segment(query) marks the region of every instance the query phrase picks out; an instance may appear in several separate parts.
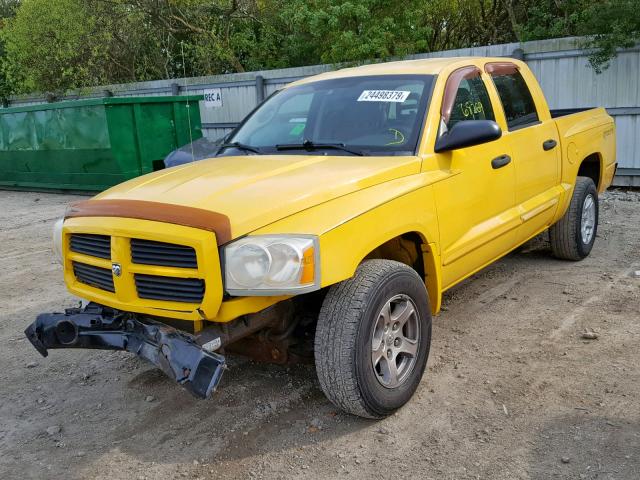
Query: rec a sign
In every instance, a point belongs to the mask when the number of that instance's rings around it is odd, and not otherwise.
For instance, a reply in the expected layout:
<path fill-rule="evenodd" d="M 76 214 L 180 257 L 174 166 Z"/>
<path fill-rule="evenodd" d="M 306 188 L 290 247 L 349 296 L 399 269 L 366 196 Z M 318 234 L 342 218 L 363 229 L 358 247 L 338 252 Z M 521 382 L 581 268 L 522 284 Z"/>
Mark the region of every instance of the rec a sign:
<path fill-rule="evenodd" d="M 219 108 L 223 106 L 223 102 L 222 98 L 221 89 L 219 88 L 210 89 L 204 90 L 204 99 L 205 107 L 212 108 Z"/>

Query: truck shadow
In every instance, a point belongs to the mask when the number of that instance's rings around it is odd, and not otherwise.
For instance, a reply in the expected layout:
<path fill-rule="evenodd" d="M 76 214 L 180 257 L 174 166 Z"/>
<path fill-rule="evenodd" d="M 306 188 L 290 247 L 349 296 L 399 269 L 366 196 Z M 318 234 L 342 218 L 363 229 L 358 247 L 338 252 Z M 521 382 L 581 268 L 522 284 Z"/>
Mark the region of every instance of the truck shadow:
<path fill-rule="evenodd" d="M 190 464 L 196 462 L 214 467 L 217 462 L 244 458 L 273 451 L 297 449 L 375 425 L 373 422 L 342 413 L 327 400 L 318 385 L 314 365 L 300 365 L 286 366 L 261 364 L 237 357 L 230 357 L 230 367 L 223 378 L 220 389 L 208 400 L 198 400 L 166 378 L 161 371 L 153 368 L 146 369 L 130 379 L 124 389 L 153 396 L 154 400 L 148 403 L 138 397 L 135 401 L 140 411 L 131 421 L 121 424 L 112 434 L 117 447 L 145 462 Z"/>

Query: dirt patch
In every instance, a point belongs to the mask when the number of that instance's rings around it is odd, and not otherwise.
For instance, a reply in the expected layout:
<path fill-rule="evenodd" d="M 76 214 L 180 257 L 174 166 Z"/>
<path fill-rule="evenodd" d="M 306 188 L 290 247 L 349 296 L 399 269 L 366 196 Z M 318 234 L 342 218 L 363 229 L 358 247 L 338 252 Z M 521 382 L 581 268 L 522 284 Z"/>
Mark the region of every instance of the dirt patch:
<path fill-rule="evenodd" d="M 0 280 L 0 479 L 51 478 L 159 479 L 174 478 L 314 478 L 539 479 L 639 479 L 640 471 L 640 280 L 632 274 L 640 268 L 640 193 L 616 191 L 607 193 L 602 201 L 600 231 L 592 255 L 578 264 L 552 259 L 544 235 L 445 294 L 445 310 L 434 320 L 433 347 L 426 374 L 413 400 L 395 415 L 381 422 L 366 421 L 340 413 L 321 395 L 313 367 L 278 367 L 234 359 L 218 393 L 209 401 L 197 401 L 150 366 L 128 354 L 84 351 L 54 351 L 43 360 L 21 333 L 39 312 L 60 310 L 78 303 L 64 289 L 60 269 L 50 253 L 50 228 L 69 202 L 80 197 L 48 194 L 0 191 L 0 242 L 2 266 Z M 588 340 L 581 335 L 588 328 L 599 338 Z"/>

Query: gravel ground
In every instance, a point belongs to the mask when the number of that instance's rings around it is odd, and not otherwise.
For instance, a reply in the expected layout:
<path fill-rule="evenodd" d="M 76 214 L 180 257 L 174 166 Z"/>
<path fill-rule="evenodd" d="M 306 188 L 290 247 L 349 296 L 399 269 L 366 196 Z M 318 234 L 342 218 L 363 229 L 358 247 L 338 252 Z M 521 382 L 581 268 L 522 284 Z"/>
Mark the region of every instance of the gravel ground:
<path fill-rule="evenodd" d="M 41 358 L 21 333 L 39 312 L 60 310 L 78 303 L 64 289 L 60 268 L 49 253 L 52 222 L 63 213 L 65 205 L 79 196 L 0 191 L 0 249 L 3 267 L 0 284 L 0 479 L 55 478 L 155 479 L 178 478 L 271 478 L 574 479 L 640 479 L 640 280 L 633 273 L 640 270 L 640 192 L 609 191 L 602 200 L 599 237 L 590 258 L 578 263 L 553 260 L 544 236 L 536 239 L 447 293 L 442 313 L 434 319 L 433 346 L 427 370 L 414 399 L 398 413 L 381 422 L 367 421 L 338 412 L 322 395 L 312 366 L 281 367 L 234 359 L 218 393 L 208 401 L 197 401 L 138 358 L 121 352 L 53 351 L 48 358 Z M 597 334 L 597 339 L 582 338 L 586 328 Z"/>

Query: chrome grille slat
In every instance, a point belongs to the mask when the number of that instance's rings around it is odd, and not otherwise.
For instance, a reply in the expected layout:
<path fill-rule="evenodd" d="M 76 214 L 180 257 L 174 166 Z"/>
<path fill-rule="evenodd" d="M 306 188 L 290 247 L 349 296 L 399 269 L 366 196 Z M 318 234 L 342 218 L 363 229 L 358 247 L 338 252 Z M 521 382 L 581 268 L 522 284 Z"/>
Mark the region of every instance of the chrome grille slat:
<path fill-rule="evenodd" d="M 197 259 L 195 249 L 188 246 L 167 243 L 140 239 L 131 239 L 131 255 L 133 263 L 162 266 L 167 266 L 183 268 L 197 268 Z"/>
<path fill-rule="evenodd" d="M 104 252 L 105 251 L 91 246 L 80 245 L 74 244 L 71 249 L 73 252 L 85 254 L 91 256 L 107 259 L 110 259 L 110 256 Z"/>
<path fill-rule="evenodd" d="M 158 253 L 159 252 L 165 251 L 172 254 L 180 254 L 193 255 L 194 252 L 192 247 L 188 247 L 180 245 L 163 244 L 157 241 L 157 245 L 149 245 L 150 241 L 144 241 L 136 239 L 132 239 L 132 243 L 136 246 L 136 250 L 142 252 Z"/>
<path fill-rule="evenodd" d="M 204 287 L 200 284 L 192 286 L 171 285 L 150 281 L 144 281 L 138 280 L 137 284 L 141 288 L 154 289 L 166 291 L 168 292 L 179 291 L 187 293 L 202 294 L 204 293 Z"/>
<path fill-rule="evenodd" d="M 197 268 L 197 263 L 194 259 L 188 258 L 181 258 L 176 256 L 170 257 L 162 255 L 152 254 L 136 254 L 132 256 L 132 263 L 137 264 L 141 264 L 161 266 L 167 266 L 185 268 Z"/>
<path fill-rule="evenodd" d="M 104 239 L 100 238 L 100 236 L 96 235 L 92 238 L 87 238 L 84 236 L 80 236 L 77 234 L 72 234 L 72 242 L 80 244 L 85 244 L 89 246 L 105 247 L 110 245 L 110 238 L 108 237 Z"/>
<path fill-rule="evenodd" d="M 138 274 L 139 279 L 141 283 L 148 283 L 165 285 L 173 287 L 178 285 L 181 283 L 185 286 L 199 285 L 200 279 L 195 278 L 173 277 L 155 275 L 143 274 Z"/>
<path fill-rule="evenodd" d="M 199 303 L 203 300 L 205 289 L 205 282 L 201 279 L 170 277 L 142 274 L 134 274 L 135 282 L 139 298 L 190 303 Z"/>
<path fill-rule="evenodd" d="M 78 281 L 87 285 L 91 286 L 114 293 L 115 291 L 112 274 L 111 270 L 74 261 L 72 262 L 74 274 Z"/>
<path fill-rule="evenodd" d="M 79 234 L 75 233 L 70 235 L 70 250 L 74 252 L 92 256 L 105 259 L 111 259 L 111 237 L 105 235 L 85 234 Z"/>

